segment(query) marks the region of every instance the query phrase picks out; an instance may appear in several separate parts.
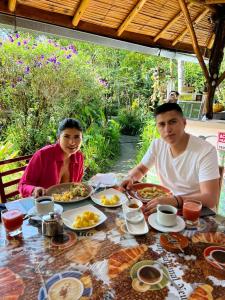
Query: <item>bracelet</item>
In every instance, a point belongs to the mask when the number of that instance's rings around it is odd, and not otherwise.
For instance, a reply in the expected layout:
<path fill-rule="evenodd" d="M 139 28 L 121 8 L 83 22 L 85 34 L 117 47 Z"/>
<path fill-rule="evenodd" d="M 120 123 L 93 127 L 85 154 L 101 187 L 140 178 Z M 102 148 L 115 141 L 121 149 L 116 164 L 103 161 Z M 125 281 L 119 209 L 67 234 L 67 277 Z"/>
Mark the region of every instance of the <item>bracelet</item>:
<path fill-rule="evenodd" d="M 178 197 L 174 195 L 173 196 L 177 203 L 177 208 L 179 208 L 179 204 Z"/>

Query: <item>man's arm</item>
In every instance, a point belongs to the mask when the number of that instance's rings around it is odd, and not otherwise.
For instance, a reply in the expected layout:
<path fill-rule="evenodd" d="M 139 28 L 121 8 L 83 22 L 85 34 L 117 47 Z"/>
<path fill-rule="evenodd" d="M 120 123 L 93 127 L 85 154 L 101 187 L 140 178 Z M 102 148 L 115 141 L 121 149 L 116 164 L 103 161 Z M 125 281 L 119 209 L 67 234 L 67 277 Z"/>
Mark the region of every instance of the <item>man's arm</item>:
<path fill-rule="evenodd" d="M 215 179 L 202 182 L 198 185 L 200 185 L 200 192 L 182 196 L 182 198 L 184 202 L 192 200 L 198 200 L 202 202 L 202 205 L 211 208 L 213 208 L 218 204 L 219 200 L 219 196 L 220 192 L 219 187 L 219 178 L 217 179 Z"/>
<path fill-rule="evenodd" d="M 181 201 L 186 202 L 192 200 L 198 200 L 203 203 L 202 204 L 202 205 L 210 208 L 214 208 L 218 204 L 219 198 L 219 179 L 208 180 L 210 181 L 201 182 L 200 185 L 200 192 L 186 195 L 182 195 L 181 197 L 177 196 L 178 200 L 173 196 L 163 196 L 152 199 L 149 203 L 145 206 L 144 211 L 147 215 L 152 213 L 156 211 L 156 208 L 158 204 L 167 204 L 172 205 L 176 207 L 178 207 L 178 203 L 177 201 L 179 201 L 179 207 L 180 209 L 182 205 Z"/>

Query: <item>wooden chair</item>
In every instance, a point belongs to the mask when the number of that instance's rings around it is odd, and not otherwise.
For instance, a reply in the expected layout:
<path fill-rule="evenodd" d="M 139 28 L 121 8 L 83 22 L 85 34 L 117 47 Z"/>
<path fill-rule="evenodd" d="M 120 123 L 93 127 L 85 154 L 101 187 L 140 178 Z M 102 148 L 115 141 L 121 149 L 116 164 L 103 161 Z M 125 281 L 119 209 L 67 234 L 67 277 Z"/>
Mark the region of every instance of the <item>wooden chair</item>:
<path fill-rule="evenodd" d="M 7 165 L 12 166 L 12 169 L 10 169 L 6 171 L 0 171 L 0 195 L 1 203 L 3 203 L 7 202 L 10 198 L 14 197 L 19 194 L 19 192 L 17 186 L 13 188 L 13 186 L 18 184 L 20 180 L 20 178 L 8 181 L 4 183 L 4 182 L 3 178 L 7 176 L 8 175 L 20 173 L 22 171 L 24 171 L 28 163 L 32 156 L 33 155 L 25 155 L 27 156 L 23 156 L 11 159 L 0 161 L 0 169 L 2 165 Z M 14 168 L 13 168 L 12 164 L 14 163 L 17 162 L 21 163 L 21 166 Z M 10 188 L 8 187 L 12 187 L 12 191 L 8 193 L 6 192 L 6 188 Z"/>

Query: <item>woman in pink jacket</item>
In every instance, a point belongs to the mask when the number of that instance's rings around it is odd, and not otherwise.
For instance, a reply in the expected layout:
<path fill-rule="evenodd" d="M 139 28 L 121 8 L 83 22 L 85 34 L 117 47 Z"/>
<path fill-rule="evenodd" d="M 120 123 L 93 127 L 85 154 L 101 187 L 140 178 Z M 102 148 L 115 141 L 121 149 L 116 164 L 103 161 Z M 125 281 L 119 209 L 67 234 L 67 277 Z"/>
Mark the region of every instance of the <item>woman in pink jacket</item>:
<path fill-rule="evenodd" d="M 68 182 L 81 182 L 83 175 L 83 155 L 80 150 L 80 148 L 82 141 L 82 128 L 80 124 L 77 120 L 70 118 L 66 118 L 59 124 L 58 133 L 58 138 L 57 143 L 43 147 L 34 154 L 27 167 L 19 183 L 19 190 L 22 197 L 27 197 L 32 195 L 35 197 L 41 196 L 45 194 L 47 188 L 53 185 Z"/>

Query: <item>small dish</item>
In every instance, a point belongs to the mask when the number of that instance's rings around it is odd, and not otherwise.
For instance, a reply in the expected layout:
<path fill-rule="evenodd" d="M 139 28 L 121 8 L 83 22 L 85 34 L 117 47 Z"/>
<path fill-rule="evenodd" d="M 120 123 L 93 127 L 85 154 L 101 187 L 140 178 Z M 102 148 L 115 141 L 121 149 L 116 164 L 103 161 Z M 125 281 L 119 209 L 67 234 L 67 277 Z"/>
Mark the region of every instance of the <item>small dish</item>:
<path fill-rule="evenodd" d="M 183 219 L 179 216 L 177 216 L 177 224 L 174 226 L 168 227 L 160 225 L 157 221 L 157 213 L 152 213 L 148 218 L 148 222 L 150 225 L 152 227 L 157 230 L 161 232 L 179 232 L 185 229 L 185 223 Z"/>
<path fill-rule="evenodd" d="M 91 199 L 97 204 L 104 207 L 116 207 L 120 206 L 127 201 L 127 199 L 125 195 L 117 190 L 113 188 L 109 188 L 109 189 L 96 193 L 92 195 L 91 194 Z M 119 197 L 119 202 L 113 205 L 109 205 L 103 204 L 101 202 L 101 198 L 102 196 L 106 196 L 107 198 L 111 198 L 115 195 Z"/>
<path fill-rule="evenodd" d="M 144 217 L 142 212 L 132 211 L 128 211 L 125 216 L 126 220 L 127 220 L 131 223 L 136 224 L 140 222 L 142 222 L 142 221 Z"/>
<path fill-rule="evenodd" d="M 70 210 L 68 210 L 62 213 L 62 219 L 64 224 L 68 227 L 73 230 L 79 230 L 77 231 L 89 229 L 96 227 L 104 222 L 107 218 L 105 214 L 101 211 L 92 205 L 90 204 L 88 205 L 87 205 Z M 87 227 L 83 227 L 77 228 L 72 226 L 76 217 L 77 216 L 86 211 L 87 211 L 88 211 L 96 213 L 99 215 L 99 222 L 91 226 Z"/>
<path fill-rule="evenodd" d="M 140 210 L 143 205 L 143 203 L 141 201 L 134 198 L 132 198 L 130 199 L 125 202 L 125 206 L 127 211 L 140 211 Z"/>
<path fill-rule="evenodd" d="M 137 211 L 133 211 L 133 213 L 137 213 L 143 216 L 142 220 L 136 223 L 131 222 L 127 220 L 126 215 L 127 217 L 127 213 L 131 212 L 125 204 L 121 207 L 123 207 L 123 212 L 126 225 L 127 229 L 128 232 L 133 235 L 142 235 L 148 233 L 149 229 L 146 221 L 145 220 L 144 216 L 141 210 Z"/>

